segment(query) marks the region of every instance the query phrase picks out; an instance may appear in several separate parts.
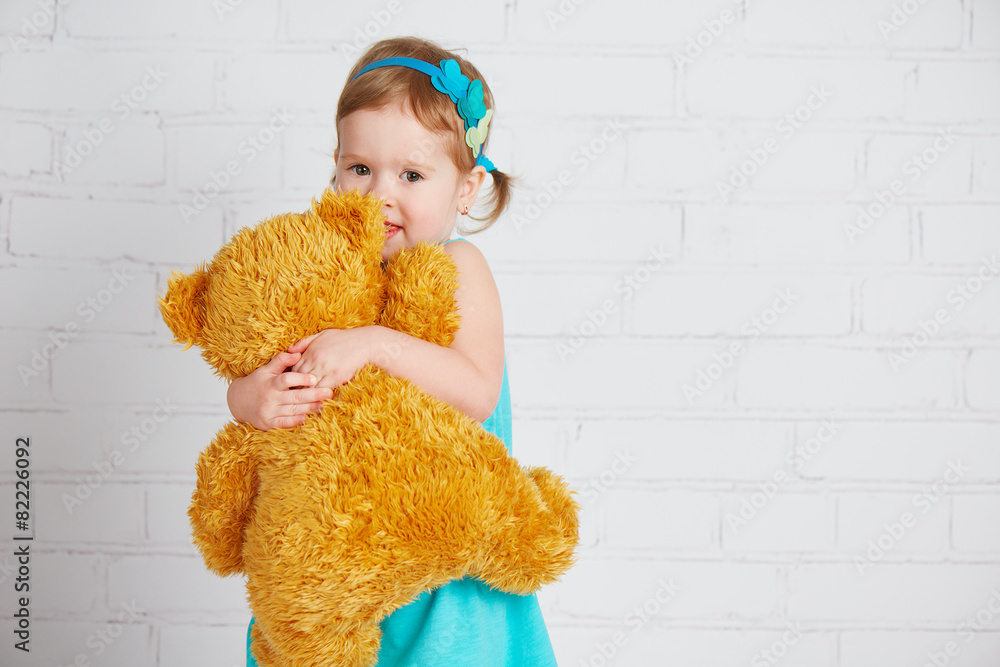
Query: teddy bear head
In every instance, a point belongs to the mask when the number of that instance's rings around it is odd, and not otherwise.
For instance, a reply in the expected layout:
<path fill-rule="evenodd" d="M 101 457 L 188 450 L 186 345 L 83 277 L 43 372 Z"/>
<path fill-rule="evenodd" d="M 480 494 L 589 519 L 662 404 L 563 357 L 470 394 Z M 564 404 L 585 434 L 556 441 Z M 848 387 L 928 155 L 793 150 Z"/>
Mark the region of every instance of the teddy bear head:
<path fill-rule="evenodd" d="M 205 359 L 220 377 L 230 380 L 243 376 L 264 364 L 298 340 L 327 328 L 351 328 L 376 323 L 385 303 L 385 283 L 380 256 L 386 237 L 381 202 L 372 195 L 361 195 L 356 192 L 340 193 L 330 189 L 303 214 L 282 214 L 241 230 L 207 263 L 201 263 L 192 274 L 172 273 L 165 296 L 159 298 L 159 309 L 176 342 L 199 347 Z"/>

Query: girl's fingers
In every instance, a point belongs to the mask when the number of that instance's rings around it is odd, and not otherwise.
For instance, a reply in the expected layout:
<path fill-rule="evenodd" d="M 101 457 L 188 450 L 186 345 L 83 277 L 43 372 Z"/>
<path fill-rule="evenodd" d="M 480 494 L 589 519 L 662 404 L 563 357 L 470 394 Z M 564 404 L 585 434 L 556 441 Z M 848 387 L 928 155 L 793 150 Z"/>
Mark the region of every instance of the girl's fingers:
<path fill-rule="evenodd" d="M 302 355 L 298 353 L 282 352 L 277 355 L 269 362 L 264 366 L 269 372 L 276 375 L 284 372 L 285 369 L 292 366 L 298 361 Z"/>
<path fill-rule="evenodd" d="M 332 391 L 328 389 L 307 389 L 305 390 L 297 390 L 291 393 L 290 398 L 292 402 L 286 405 L 291 407 L 294 414 L 315 411 L 316 406 L 321 406 L 323 402 L 332 397 Z"/>
<path fill-rule="evenodd" d="M 302 403 L 319 403 L 332 398 L 333 390 L 328 388 L 310 388 L 312 389 L 295 390 L 295 400 Z"/>
<path fill-rule="evenodd" d="M 293 353 L 299 353 L 303 352 L 308 346 L 311 341 L 319 335 L 318 333 L 301 339 L 288 348 L 288 352 Z"/>
<path fill-rule="evenodd" d="M 305 415 L 294 415 L 288 416 L 274 417 L 270 422 L 271 428 L 290 428 L 301 425 L 305 422 Z"/>
<path fill-rule="evenodd" d="M 332 397 L 332 390 L 328 389 L 302 389 L 287 392 L 285 396 L 285 402 L 277 406 L 277 412 L 284 416 L 298 415 L 317 410 L 327 400 Z"/>
<path fill-rule="evenodd" d="M 288 372 L 277 376 L 277 380 L 281 389 L 289 389 L 293 387 L 312 387 L 318 382 L 318 378 L 314 375 L 306 373 Z"/>

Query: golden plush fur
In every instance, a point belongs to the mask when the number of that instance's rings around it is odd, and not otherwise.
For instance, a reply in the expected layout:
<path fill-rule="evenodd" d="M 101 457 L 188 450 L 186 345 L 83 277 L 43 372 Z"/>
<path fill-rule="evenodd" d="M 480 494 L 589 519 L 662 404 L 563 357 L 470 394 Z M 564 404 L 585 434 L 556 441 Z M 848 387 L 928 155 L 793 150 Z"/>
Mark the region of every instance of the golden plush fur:
<path fill-rule="evenodd" d="M 544 468 L 524 469 L 509 455 L 503 443 L 469 417 L 406 381 L 368 364 L 301 427 L 263 432 L 233 421 L 221 430 L 197 462 L 197 484 L 189 512 L 196 544 L 210 570 L 222 575 L 245 572 L 250 605 L 256 619 L 253 631 L 254 651 L 260 666 L 363 667 L 377 661 L 381 619 L 423 592 L 468 574 L 508 593 L 528 594 L 555 580 L 573 564 L 578 537 L 577 505 L 563 480 Z M 210 262 L 189 275 L 173 274 L 159 309 L 178 342 L 196 346 L 220 376 L 231 379 L 247 374 L 301 338 L 321 330 L 381 324 L 447 347 L 459 325 L 454 296 L 458 270 L 442 247 L 423 243 L 397 253 L 382 269 L 380 255 L 385 235 L 379 202 L 372 197 L 328 192 L 304 214 L 279 215 L 238 233 Z"/>

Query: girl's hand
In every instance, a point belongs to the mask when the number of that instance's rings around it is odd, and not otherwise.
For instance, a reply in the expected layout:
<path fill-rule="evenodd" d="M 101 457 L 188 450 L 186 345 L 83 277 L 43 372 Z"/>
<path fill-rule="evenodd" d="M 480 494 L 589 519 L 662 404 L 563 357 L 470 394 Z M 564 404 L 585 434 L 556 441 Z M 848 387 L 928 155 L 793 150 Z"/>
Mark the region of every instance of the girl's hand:
<path fill-rule="evenodd" d="M 378 327 L 369 326 L 351 329 L 327 329 L 298 341 L 288 348 L 288 352 L 301 354 L 301 358 L 292 367 L 292 372 L 310 374 L 321 378 L 315 387 L 333 389 L 342 385 L 351 380 L 359 370 L 369 363 L 372 339 Z"/>
<path fill-rule="evenodd" d="M 227 393 L 227 401 L 234 418 L 238 421 L 250 424 L 256 428 L 265 431 L 275 428 L 288 428 L 304 424 L 307 413 L 320 410 L 323 400 L 331 398 L 332 390 L 328 388 L 315 388 L 317 378 L 308 374 L 284 371 L 300 360 L 301 354 L 282 352 L 265 365 L 260 367 L 248 375 L 232 382 Z"/>

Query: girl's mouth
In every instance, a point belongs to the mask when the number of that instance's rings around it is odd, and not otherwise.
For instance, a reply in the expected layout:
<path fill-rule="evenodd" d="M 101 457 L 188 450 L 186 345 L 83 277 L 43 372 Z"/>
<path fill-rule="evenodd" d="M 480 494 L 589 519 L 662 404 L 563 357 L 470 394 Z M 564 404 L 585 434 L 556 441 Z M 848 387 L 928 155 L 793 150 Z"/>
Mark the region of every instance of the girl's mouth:
<path fill-rule="evenodd" d="M 389 222 L 385 222 L 386 234 L 386 239 L 391 238 L 402 228 Z"/>

